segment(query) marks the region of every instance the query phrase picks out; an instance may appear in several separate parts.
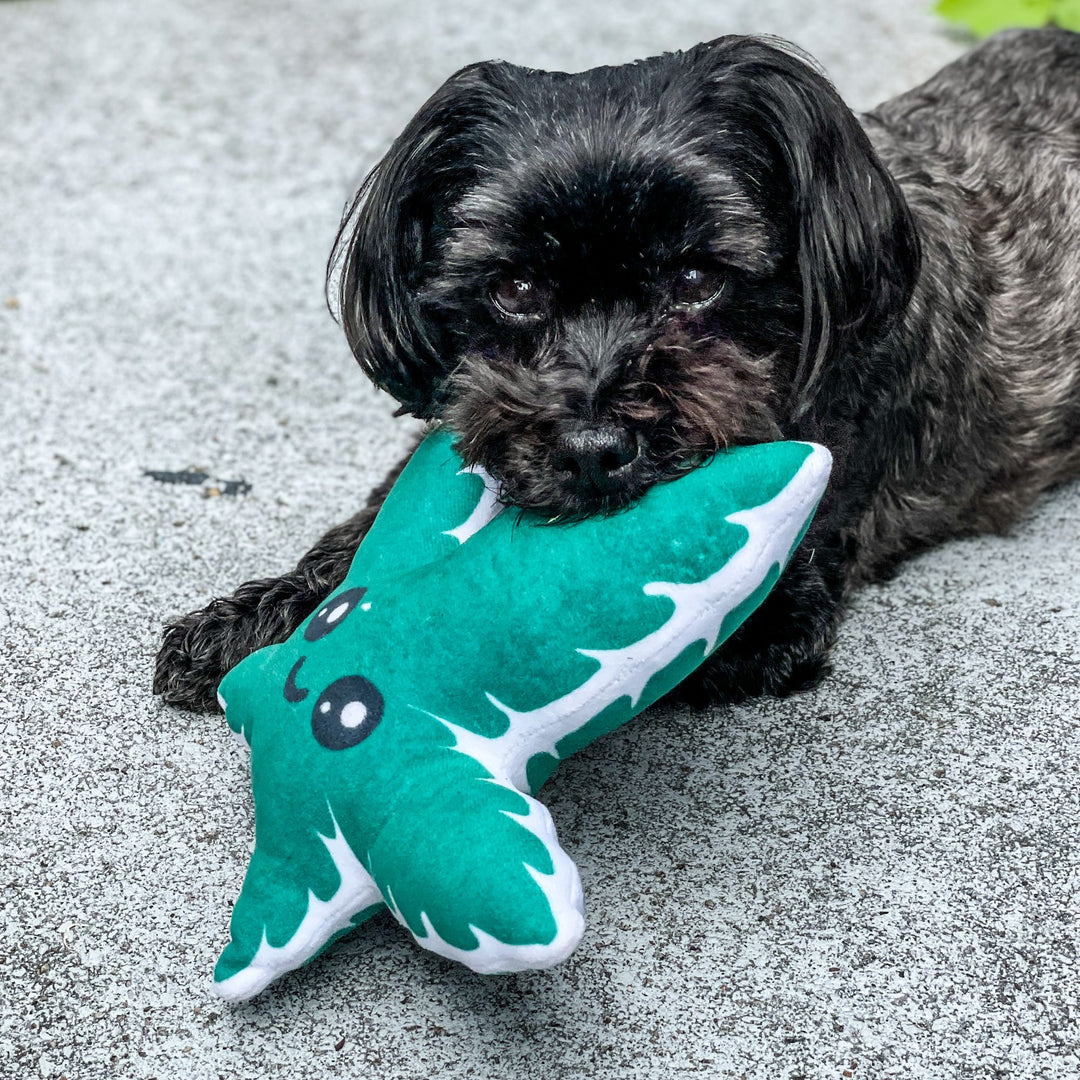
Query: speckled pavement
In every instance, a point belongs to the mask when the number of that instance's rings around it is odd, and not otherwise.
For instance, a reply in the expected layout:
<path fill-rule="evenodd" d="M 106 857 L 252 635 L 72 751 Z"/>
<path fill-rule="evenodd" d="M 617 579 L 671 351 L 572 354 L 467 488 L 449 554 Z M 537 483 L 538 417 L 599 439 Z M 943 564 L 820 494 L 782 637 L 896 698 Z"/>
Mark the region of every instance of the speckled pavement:
<path fill-rule="evenodd" d="M 733 0 L 727 3 L 458 3 L 238 0 L 6 0 L 0 4 L 0 857 L 0 1076 L 9 1079 L 517 1078 L 541 1080 L 716 1078 L 1075 1078 L 1080 1072 L 1077 955 L 1079 865 L 1080 485 L 1050 494 L 1011 537 L 959 541 L 908 564 L 894 581 L 860 594 L 840 635 L 834 677 L 815 694 L 702 715 L 658 709 L 571 759 L 543 792 L 586 887 L 588 929 L 578 952 L 554 971 L 484 978 L 419 949 L 385 916 L 251 1003 L 232 1007 L 210 997 L 209 980 L 253 838 L 246 759 L 219 719 L 165 708 L 148 693 L 160 623 L 253 576 L 285 569 L 323 528 L 352 511 L 406 444 L 411 428 L 360 376 L 323 304 L 323 267 L 345 198 L 428 93 L 460 64 L 490 56 L 564 70 L 617 62 L 734 31 L 781 33 L 818 55 L 852 105 L 862 108 L 927 76 L 966 47 L 916 4 L 882 0 Z M 163 484 L 145 470 L 205 472 L 202 484 Z M 247 494 L 204 498 L 204 490 L 229 479 L 250 484 Z"/>

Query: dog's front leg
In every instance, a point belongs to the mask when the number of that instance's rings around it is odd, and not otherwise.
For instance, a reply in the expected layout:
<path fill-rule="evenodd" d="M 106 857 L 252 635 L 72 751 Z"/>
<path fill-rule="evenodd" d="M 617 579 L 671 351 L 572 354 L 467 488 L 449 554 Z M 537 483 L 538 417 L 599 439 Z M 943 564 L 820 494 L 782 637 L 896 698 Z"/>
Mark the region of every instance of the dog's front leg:
<path fill-rule="evenodd" d="M 702 665 L 668 695 L 664 701 L 701 708 L 730 703 L 765 694 L 784 696 L 815 687 L 828 672 L 827 660 L 838 622 L 844 563 L 834 548 L 818 545 L 809 536 L 802 543 L 770 595 L 736 632 Z"/>
<path fill-rule="evenodd" d="M 218 711 L 217 687 L 226 672 L 258 648 L 284 641 L 344 579 L 357 549 L 408 457 L 374 490 L 364 508 L 321 538 L 288 575 L 245 582 L 231 595 L 213 600 L 210 604 L 167 625 L 156 660 L 152 691 L 168 703 L 197 711 Z"/>

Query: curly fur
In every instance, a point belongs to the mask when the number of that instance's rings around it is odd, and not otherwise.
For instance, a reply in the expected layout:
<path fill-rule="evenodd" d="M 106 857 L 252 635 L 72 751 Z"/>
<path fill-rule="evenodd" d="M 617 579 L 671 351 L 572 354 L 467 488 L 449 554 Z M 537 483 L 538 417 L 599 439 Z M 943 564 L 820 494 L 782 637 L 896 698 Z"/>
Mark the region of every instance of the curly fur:
<path fill-rule="evenodd" d="M 820 679 L 846 591 L 886 574 L 906 555 L 957 534 L 1008 528 L 1044 488 L 1080 472 L 1080 35 L 1052 29 L 1001 34 L 909 92 L 856 119 L 813 63 L 785 43 L 734 36 L 634 64 L 567 75 L 486 62 L 459 71 L 421 108 L 347 209 L 328 278 L 348 340 L 365 372 L 417 416 L 445 421 L 458 434 L 461 453 L 501 479 L 504 499 L 557 517 L 615 511 L 724 446 L 783 437 L 816 439 L 835 454 L 834 480 L 806 539 L 766 603 L 677 694 L 697 704 L 803 689 Z M 284 636 L 340 581 L 381 497 L 329 536 L 285 579 L 254 582 L 169 627 L 159 658 L 155 690 L 176 703 L 208 708 L 219 676 L 249 650 Z M 535 319 L 509 315 L 496 304 L 494 284 L 509 277 L 542 284 L 546 303 Z M 603 471 L 574 467 L 582 429 L 634 448 Z M 722 284 L 706 302 L 678 303 L 680 273 L 705 266 Z"/>
<path fill-rule="evenodd" d="M 217 687 L 223 676 L 246 656 L 265 645 L 285 640 L 331 591 L 341 583 L 357 548 L 405 463 L 401 462 L 372 492 L 364 508 L 323 536 L 288 575 L 251 580 L 239 586 L 231 596 L 216 599 L 166 626 L 156 662 L 152 690 L 168 702 L 199 711 L 218 710 Z"/>

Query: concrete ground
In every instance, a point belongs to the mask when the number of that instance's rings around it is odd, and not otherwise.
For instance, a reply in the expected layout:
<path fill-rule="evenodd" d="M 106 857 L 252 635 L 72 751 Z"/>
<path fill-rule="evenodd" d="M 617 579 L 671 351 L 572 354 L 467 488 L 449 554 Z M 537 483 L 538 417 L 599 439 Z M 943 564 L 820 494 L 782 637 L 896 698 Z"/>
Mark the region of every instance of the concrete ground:
<path fill-rule="evenodd" d="M 0 745 L 0 1076 L 15 1078 L 488 1078 L 816 1078 L 1075 1077 L 1080 1071 L 1077 952 L 1080 827 L 1078 681 L 1080 486 L 1050 494 L 1011 537 L 960 541 L 910 563 L 892 583 L 862 592 L 842 629 L 833 678 L 815 694 L 701 715 L 659 709 L 572 759 L 544 791 L 566 847 L 581 866 L 590 926 L 575 956 L 553 971 L 486 979 L 420 950 L 385 916 L 248 1005 L 227 1006 L 209 996 L 209 979 L 253 837 L 245 757 L 219 720 L 163 707 L 148 691 L 160 624 L 247 578 L 287 567 L 323 527 L 351 512 L 405 445 L 410 429 L 360 376 L 322 302 L 322 270 L 345 198 L 429 92 L 461 63 L 492 56 L 564 70 L 626 60 L 733 31 L 778 32 L 818 55 L 852 105 L 864 107 L 925 77 L 966 47 L 917 4 L 880 0 L 708 0 L 704 3 L 544 0 L 518 5 L 426 0 L 185 0 L 16 0 L 0 3 Z M 204 499 L 200 487 L 156 483 L 143 472 L 193 467 L 252 485 L 248 495 Z"/>

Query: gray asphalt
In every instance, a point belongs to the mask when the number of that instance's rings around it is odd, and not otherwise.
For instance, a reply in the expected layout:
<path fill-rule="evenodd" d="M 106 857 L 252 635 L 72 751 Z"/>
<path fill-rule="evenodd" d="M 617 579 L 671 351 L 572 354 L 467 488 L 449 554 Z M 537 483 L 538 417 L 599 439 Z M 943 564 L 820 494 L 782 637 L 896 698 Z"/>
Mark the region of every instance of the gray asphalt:
<path fill-rule="evenodd" d="M 567 762 L 543 795 L 584 878 L 589 927 L 571 960 L 553 971 L 485 979 L 422 951 L 384 917 L 250 1004 L 229 1007 L 209 996 L 209 977 L 253 838 L 245 758 L 219 720 L 161 707 L 148 688 L 160 623 L 249 578 L 287 567 L 321 529 L 352 511 L 405 445 L 411 429 L 360 376 L 322 302 L 322 270 L 344 200 L 426 95 L 461 63 L 492 56 L 563 70 L 625 60 L 737 30 L 780 33 L 818 55 L 853 106 L 864 107 L 925 77 L 966 47 L 916 4 L 882 0 L 745 0 L 701 4 L 535 1 L 529 5 L 325 0 L 296 5 L 250 0 L 18 0 L 0 3 L 0 831 L 0 1076 L 16 1078 L 592 1078 L 1074 1077 L 1080 1072 L 1077 947 L 1080 830 L 1078 680 L 1080 486 L 1048 495 L 1012 536 L 959 541 L 908 564 L 894 581 L 860 594 L 840 635 L 833 678 L 815 694 L 701 715 L 657 710 Z M 163 485 L 143 472 L 192 468 L 252 485 L 247 495 L 204 499 L 199 486 Z"/>

